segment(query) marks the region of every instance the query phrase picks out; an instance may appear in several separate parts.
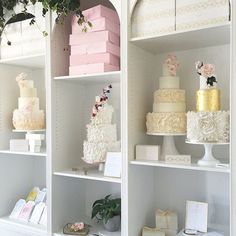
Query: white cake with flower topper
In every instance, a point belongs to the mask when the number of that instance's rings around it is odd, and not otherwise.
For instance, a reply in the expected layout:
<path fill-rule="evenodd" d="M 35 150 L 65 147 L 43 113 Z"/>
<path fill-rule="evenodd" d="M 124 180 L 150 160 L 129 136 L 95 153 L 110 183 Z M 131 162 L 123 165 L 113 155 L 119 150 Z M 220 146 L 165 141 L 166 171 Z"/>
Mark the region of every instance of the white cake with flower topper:
<path fill-rule="evenodd" d="M 186 107 L 185 90 L 180 90 L 180 79 L 177 75 L 177 71 L 179 67 L 179 63 L 175 55 L 168 55 L 163 65 L 163 76 L 159 78 L 159 89 L 155 91 L 154 96 L 153 113 L 148 113 L 146 118 L 147 134 L 150 135 L 164 136 L 162 145 L 161 150 L 161 155 L 160 160 L 165 160 L 167 155 L 180 155 L 175 147 L 174 136 L 185 135 L 186 133 Z"/>
<path fill-rule="evenodd" d="M 215 159 L 212 153 L 212 149 L 214 145 L 219 145 L 228 144 L 229 140 L 229 133 L 230 127 L 229 123 L 230 119 L 229 115 L 229 111 L 221 111 L 220 96 L 220 91 L 217 87 L 217 82 L 215 70 L 215 66 L 212 64 L 205 64 L 202 62 L 196 62 L 196 68 L 197 72 L 200 76 L 200 88 L 196 94 L 196 111 L 191 111 L 187 113 L 187 143 L 198 144 L 204 145 L 205 149 L 205 153 L 204 157 L 200 160 L 198 162 L 199 165 L 208 166 L 214 166 L 220 162 Z"/>
<path fill-rule="evenodd" d="M 83 151 L 84 155 L 82 159 L 89 164 L 98 164 L 106 162 L 106 156 L 107 152 L 112 151 L 120 151 L 120 141 L 117 141 L 117 129 L 116 124 L 112 124 L 112 117 L 114 110 L 112 106 L 108 104 L 109 95 L 111 91 L 112 87 L 110 84 L 109 86 L 105 88 L 100 96 L 96 96 L 91 118 L 91 123 L 87 125 L 87 141 L 84 141 L 83 147 Z"/>
<path fill-rule="evenodd" d="M 171 134 L 186 133 L 186 112 L 185 91 L 180 89 L 180 80 L 178 76 L 176 76 L 179 65 L 177 57 L 173 55 L 169 55 L 165 61 L 163 65 L 163 76 L 159 78 L 159 89 L 155 91 L 154 96 L 153 112 L 147 114 L 147 120 L 146 124 L 148 133 L 158 133 Z"/>
<path fill-rule="evenodd" d="M 39 105 L 39 99 L 37 96 L 37 90 L 34 86 L 34 81 L 32 80 L 27 80 L 27 74 L 22 73 L 17 76 L 16 80 L 19 86 L 20 90 L 20 96 L 18 99 L 18 109 L 15 109 L 13 113 L 13 124 L 16 130 L 26 130 L 24 131 L 33 130 L 40 130 L 44 129 L 45 121 L 45 115 L 43 110 L 40 110 Z"/>

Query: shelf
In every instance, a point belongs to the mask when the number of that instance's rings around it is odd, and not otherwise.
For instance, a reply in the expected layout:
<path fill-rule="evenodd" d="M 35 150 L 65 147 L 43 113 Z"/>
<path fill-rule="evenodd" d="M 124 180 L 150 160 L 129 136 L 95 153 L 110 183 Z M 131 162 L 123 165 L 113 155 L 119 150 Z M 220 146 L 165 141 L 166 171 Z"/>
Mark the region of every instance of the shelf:
<path fill-rule="evenodd" d="M 143 37 L 133 38 L 129 41 L 140 47 L 153 53 L 161 53 L 175 51 L 185 50 L 199 48 L 210 47 L 214 46 L 219 45 L 229 44 L 230 40 L 230 21 L 229 23 L 218 25 L 212 27 L 208 27 L 195 30 L 176 32 L 171 33 L 163 35 L 159 35 L 155 37 Z"/>
<path fill-rule="evenodd" d="M 0 154 L 8 154 L 15 155 L 30 156 L 34 156 L 45 157 L 47 156 L 46 152 L 37 153 L 25 152 L 19 152 L 7 150 L 0 150 Z"/>
<path fill-rule="evenodd" d="M 74 76 L 62 76 L 53 78 L 56 80 L 63 81 L 68 81 L 79 82 L 82 84 L 88 84 L 96 82 L 97 83 L 119 83 L 120 81 L 120 77 L 121 73 L 120 71 L 117 71 L 113 72 L 108 72 L 95 74 L 91 74 Z"/>
<path fill-rule="evenodd" d="M 46 235 L 47 231 L 46 230 L 46 226 L 39 225 L 16 220 L 12 219 L 11 219 L 8 216 L 0 218 L 0 227 L 3 228 L 7 229 L 10 231 L 14 231 L 18 233 L 23 233 L 27 232 L 31 234 L 29 235 Z"/>
<path fill-rule="evenodd" d="M 44 68 L 45 66 L 45 54 L 41 53 L 43 54 L 39 54 L 28 56 L 17 57 L 13 58 L 5 59 L 0 60 L 0 64 L 3 64 L 15 66 L 21 66 L 29 68 Z"/>
<path fill-rule="evenodd" d="M 102 174 L 104 173 L 97 170 L 89 170 L 86 176 L 82 171 L 78 171 L 66 170 L 68 171 L 54 172 L 55 177 L 56 176 L 58 176 L 74 178 L 85 179 L 99 181 L 108 182 L 117 183 L 121 183 L 121 179 L 119 178 L 117 178 L 107 177 Z"/>
<path fill-rule="evenodd" d="M 130 162 L 130 164 L 134 165 L 147 166 L 160 167 L 169 168 L 182 169 L 189 170 L 204 171 L 215 172 L 226 173 L 230 173 L 230 168 L 226 167 L 216 167 L 200 166 L 195 163 L 189 164 L 191 165 L 174 164 L 170 164 L 166 163 L 163 161 L 151 161 L 145 160 L 141 161 L 137 160 L 135 160 Z"/>

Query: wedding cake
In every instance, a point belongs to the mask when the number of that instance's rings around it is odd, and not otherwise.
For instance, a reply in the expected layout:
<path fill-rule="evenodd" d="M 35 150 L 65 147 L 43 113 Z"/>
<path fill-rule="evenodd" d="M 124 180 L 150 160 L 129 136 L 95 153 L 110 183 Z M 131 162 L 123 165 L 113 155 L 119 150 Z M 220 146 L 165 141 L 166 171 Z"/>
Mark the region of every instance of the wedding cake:
<path fill-rule="evenodd" d="M 95 105 L 94 105 L 91 119 L 91 123 L 87 125 L 87 141 L 84 141 L 83 150 L 84 155 L 82 159 L 87 163 L 92 164 L 105 162 L 106 158 L 107 151 L 120 151 L 120 143 L 117 139 L 117 129 L 116 124 L 112 124 L 112 115 L 115 109 L 110 105 L 108 103 L 108 96 L 112 87 L 111 85 L 104 89 L 103 88 L 103 93 L 95 98 Z"/>
<path fill-rule="evenodd" d="M 154 93 L 154 97 L 153 112 L 147 114 L 147 119 L 146 124 L 148 133 L 160 133 L 171 134 L 186 133 L 186 112 L 185 91 L 180 89 L 180 79 L 176 75 L 179 64 L 176 57 L 170 54 L 163 64 L 163 76 L 159 78 L 159 89 Z"/>
<path fill-rule="evenodd" d="M 37 96 L 37 90 L 34 86 L 34 82 L 31 80 L 26 80 L 27 75 L 23 73 L 19 75 L 18 75 L 16 79 L 18 83 L 20 90 L 20 96 L 18 99 L 18 109 L 14 110 L 13 115 L 13 124 L 16 130 L 39 130 L 44 128 L 45 118 L 45 116 L 44 111 L 39 109 L 39 99 Z"/>
<path fill-rule="evenodd" d="M 196 108 L 197 112 L 192 111 L 187 113 L 187 138 L 189 141 L 200 142 L 216 142 L 225 143 L 229 142 L 229 120 L 230 120 L 228 111 L 221 111 L 220 96 L 220 91 L 217 87 L 217 82 L 215 74 L 215 69 L 214 65 L 210 64 L 203 64 L 203 62 L 197 62 L 196 67 L 197 71 L 200 76 L 200 90 L 197 91 L 196 96 Z"/>

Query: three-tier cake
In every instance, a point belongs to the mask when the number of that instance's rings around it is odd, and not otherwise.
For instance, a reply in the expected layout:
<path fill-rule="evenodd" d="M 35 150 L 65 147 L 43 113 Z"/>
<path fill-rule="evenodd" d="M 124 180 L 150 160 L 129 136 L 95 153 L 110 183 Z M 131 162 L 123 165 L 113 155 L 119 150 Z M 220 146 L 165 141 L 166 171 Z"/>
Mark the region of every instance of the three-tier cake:
<path fill-rule="evenodd" d="M 163 64 L 163 76 L 159 78 L 159 89 L 154 93 L 154 97 L 153 112 L 147 114 L 147 119 L 146 124 L 147 128 L 147 132 L 152 134 L 155 133 L 171 134 L 186 133 L 186 112 L 185 91 L 180 89 L 180 80 L 178 76 L 176 76 L 179 65 L 176 56 L 170 54 Z"/>
<path fill-rule="evenodd" d="M 91 123 L 87 125 L 87 141 L 84 141 L 83 150 L 84 155 L 82 159 L 87 163 L 92 164 L 100 163 L 105 162 L 106 158 L 107 151 L 120 151 L 120 143 L 117 139 L 117 129 L 116 124 L 112 124 L 112 115 L 115 109 L 110 105 L 108 103 L 108 96 L 112 87 L 111 85 L 103 90 L 103 93 L 95 98 L 96 102 L 94 106 L 91 119 Z"/>
<path fill-rule="evenodd" d="M 44 128 L 45 122 L 45 115 L 43 110 L 40 110 L 39 105 L 39 99 L 37 96 L 37 90 L 34 86 L 34 81 L 32 80 L 28 80 L 26 79 L 27 75 L 23 73 L 19 75 L 18 75 L 16 79 L 18 83 L 20 90 L 20 96 L 18 99 L 18 109 L 15 109 L 13 113 L 13 124 L 16 130 L 40 130 Z"/>
<path fill-rule="evenodd" d="M 200 90 L 197 91 L 196 96 L 196 112 L 192 111 L 187 113 L 187 137 L 188 141 L 199 142 L 206 142 L 225 143 L 229 142 L 229 111 L 221 111 L 220 96 L 220 91 L 217 87 L 217 82 L 215 74 L 215 69 L 214 65 L 210 64 L 203 64 L 203 62 L 197 62 L 196 67 L 197 71 L 200 76 Z"/>

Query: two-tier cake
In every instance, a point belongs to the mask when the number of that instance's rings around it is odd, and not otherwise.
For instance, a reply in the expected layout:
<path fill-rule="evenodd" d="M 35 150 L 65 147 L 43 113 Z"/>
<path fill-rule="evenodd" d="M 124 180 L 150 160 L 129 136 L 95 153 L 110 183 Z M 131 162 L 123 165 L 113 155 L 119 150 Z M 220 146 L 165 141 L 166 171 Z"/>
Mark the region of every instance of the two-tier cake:
<path fill-rule="evenodd" d="M 33 80 L 28 80 L 26 79 L 27 75 L 23 73 L 19 75 L 18 75 L 16 79 L 18 83 L 20 90 L 20 96 L 18 99 L 18 109 L 15 109 L 13 113 L 13 124 L 16 130 L 40 130 L 44 128 L 45 122 L 45 115 L 43 110 L 40 110 L 39 105 L 39 99 L 37 96 L 37 90 L 34 86 L 34 84 Z"/>
<path fill-rule="evenodd" d="M 154 97 L 153 112 L 147 114 L 147 119 L 146 124 L 148 133 L 156 133 L 171 134 L 186 133 L 186 112 L 185 91 L 180 89 L 180 79 L 176 76 L 179 65 L 176 56 L 170 55 L 165 61 L 163 65 L 163 76 L 159 78 L 159 89 L 154 93 Z"/>
<path fill-rule="evenodd" d="M 120 143 L 117 139 L 117 129 L 116 124 L 112 124 L 112 115 L 115 109 L 110 105 L 108 103 L 108 96 L 112 87 L 111 85 L 103 90 L 103 93 L 95 98 L 96 102 L 94 106 L 91 119 L 91 123 L 87 125 L 87 141 L 84 141 L 83 150 L 84 155 L 82 159 L 87 163 L 92 164 L 100 163 L 105 162 L 106 158 L 107 151 L 120 151 Z"/>
<path fill-rule="evenodd" d="M 196 96 L 196 108 L 197 112 L 192 111 L 187 113 L 187 137 L 188 141 L 199 142 L 210 142 L 225 143 L 229 142 L 229 111 L 221 111 L 220 96 L 220 91 L 217 87 L 217 82 L 215 74 L 215 69 L 214 65 L 210 64 L 203 64 L 203 62 L 197 62 L 196 67 L 197 71 L 200 76 L 200 90 L 197 91 Z"/>

